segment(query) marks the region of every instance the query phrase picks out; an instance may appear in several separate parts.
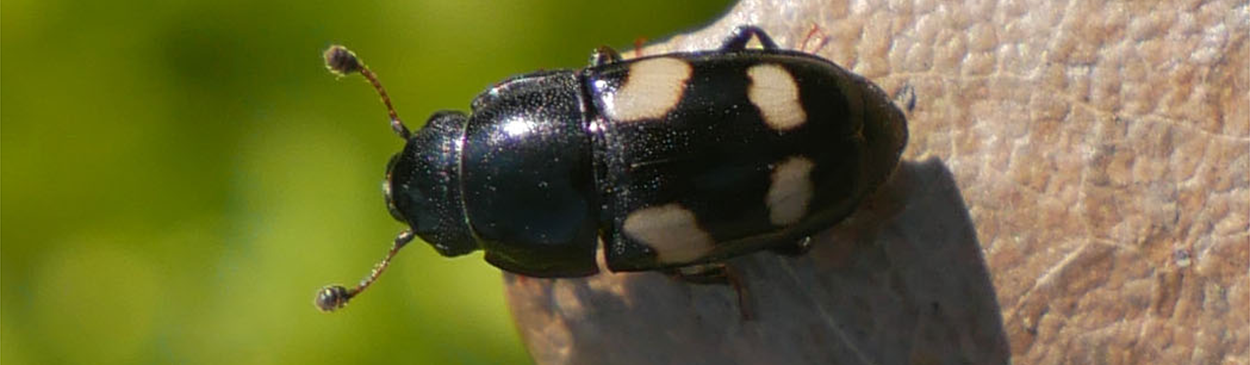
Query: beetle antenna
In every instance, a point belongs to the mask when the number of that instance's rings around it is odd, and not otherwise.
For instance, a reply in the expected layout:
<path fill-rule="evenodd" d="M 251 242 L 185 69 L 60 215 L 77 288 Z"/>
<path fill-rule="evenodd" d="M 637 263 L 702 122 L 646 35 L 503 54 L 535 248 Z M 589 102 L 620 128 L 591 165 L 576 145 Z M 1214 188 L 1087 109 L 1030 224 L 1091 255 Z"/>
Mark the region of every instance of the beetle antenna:
<path fill-rule="evenodd" d="M 391 261 L 404 246 L 413 239 L 415 235 L 409 229 L 400 233 L 395 239 L 394 243 L 383 260 L 374 266 L 369 276 L 359 282 L 356 286 L 350 290 L 341 285 L 332 285 L 326 286 L 319 290 L 315 298 L 314 305 L 323 312 L 331 312 L 345 306 L 349 300 L 361 293 L 377 280 L 388 267 Z"/>
<path fill-rule="evenodd" d="M 341 45 L 332 45 L 323 54 L 327 69 L 339 76 L 345 76 L 358 72 L 370 82 L 380 96 L 388 111 L 391 126 L 395 133 L 405 140 L 409 139 L 410 131 L 399 118 L 386 91 L 374 73 L 367 68 L 352 51 Z"/>

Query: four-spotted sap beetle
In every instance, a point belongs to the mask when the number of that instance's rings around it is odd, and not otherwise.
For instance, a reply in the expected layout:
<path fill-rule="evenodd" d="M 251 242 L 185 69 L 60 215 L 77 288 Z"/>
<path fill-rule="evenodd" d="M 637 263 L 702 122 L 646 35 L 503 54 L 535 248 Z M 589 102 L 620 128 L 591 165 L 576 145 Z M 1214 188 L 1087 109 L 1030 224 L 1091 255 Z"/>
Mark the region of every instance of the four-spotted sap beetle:
<path fill-rule="evenodd" d="M 486 261 L 504 270 L 532 277 L 574 277 L 597 273 L 596 250 L 603 249 L 608 271 L 673 270 L 717 263 L 727 258 L 769 248 L 781 252 L 801 250 L 806 237 L 840 222 L 893 172 L 908 137 L 904 115 L 878 86 L 818 56 L 781 49 L 757 26 L 737 27 L 718 50 L 654 55 L 625 60 L 605 46 L 593 53 L 590 65 L 584 69 L 539 71 L 510 78 L 487 89 L 473 100 L 471 113 L 438 111 L 414 134 L 398 118 L 377 78 L 351 52 L 338 45 L 326 51 L 327 66 L 339 74 L 359 72 L 374 85 L 388 109 L 393 129 L 407 144 L 388 164 L 384 189 L 390 214 L 411 228 L 399 234 L 385 259 L 354 289 L 331 285 L 318 291 L 316 306 L 327 312 L 341 307 L 375 280 L 398 250 L 417 235 L 446 257 L 484 249 Z M 751 38 L 758 39 L 763 49 L 746 47 Z"/>

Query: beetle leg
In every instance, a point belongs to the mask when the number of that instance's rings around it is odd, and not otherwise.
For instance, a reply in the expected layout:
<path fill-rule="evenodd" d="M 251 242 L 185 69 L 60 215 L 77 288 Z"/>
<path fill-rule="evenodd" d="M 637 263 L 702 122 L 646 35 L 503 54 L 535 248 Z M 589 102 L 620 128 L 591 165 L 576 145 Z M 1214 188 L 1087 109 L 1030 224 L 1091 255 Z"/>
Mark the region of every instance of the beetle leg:
<path fill-rule="evenodd" d="M 803 255 L 810 251 L 812 245 L 812 241 L 811 237 L 804 237 L 796 241 L 784 243 L 770 248 L 771 251 L 780 255 L 795 257 Z"/>
<path fill-rule="evenodd" d="M 733 288 L 737 297 L 737 302 L 742 320 L 749 320 L 753 319 L 752 311 L 749 307 L 747 301 L 749 294 L 748 288 L 743 284 L 737 271 L 733 269 L 724 263 L 709 263 L 686 266 L 668 270 L 666 271 L 675 278 L 692 284 L 709 285 L 728 285 Z"/>
<path fill-rule="evenodd" d="M 905 112 L 909 114 L 915 110 L 917 96 L 915 89 L 910 83 L 905 82 L 899 90 L 894 94 L 894 102 L 900 106 L 902 106 Z"/>
<path fill-rule="evenodd" d="M 610 47 L 606 46 L 598 46 L 592 53 L 590 57 L 590 66 L 592 67 L 605 65 L 618 62 L 622 60 L 621 56 L 617 51 Z"/>
<path fill-rule="evenodd" d="M 760 28 L 756 26 L 744 26 L 736 27 L 722 45 L 722 51 L 738 51 L 746 49 L 746 45 L 753 37 L 758 39 L 765 50 L 774 50 L 779 48 L 775 42 Z"/>
<path fill-rule="evenodd" d="M 828 35 L 817 24 L 813 23 L 812 26 L 800 44 L 800 51 L 807 53 L 814 54 L 820 51 L 827 43 L 829 39 Z M 815 48 L 808 50 L 807 47 L 809 42 L 813 39 L 818 39 Z M 818 35 L 819 33 L 819 38 L 812 38 Z"/>

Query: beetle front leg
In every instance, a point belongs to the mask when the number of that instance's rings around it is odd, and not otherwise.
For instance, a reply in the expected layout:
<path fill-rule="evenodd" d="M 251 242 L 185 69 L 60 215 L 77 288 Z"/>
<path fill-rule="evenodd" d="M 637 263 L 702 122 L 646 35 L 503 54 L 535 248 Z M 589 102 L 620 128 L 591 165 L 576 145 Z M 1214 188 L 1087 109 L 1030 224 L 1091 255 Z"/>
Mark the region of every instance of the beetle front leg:
<path fill-rule="evenodd" d="M 756 26 L 738 26 L 732 31 L 730 36 L 725 40 L 722 46 L 722 51 L 738 51 L 746 49 L 747 43 L 754 37 L 758 39 L 765 50 L 775 50 L 779 48 L 775 42 L 760 28 Z"/>
<path fill-rule="evenodd" d="M 590 67 L 595 67 L 618 62 L 622 60 L 622 58 L 618 51 L 608 46 L 598 46 L 592 53 L 590 57 Z"/>

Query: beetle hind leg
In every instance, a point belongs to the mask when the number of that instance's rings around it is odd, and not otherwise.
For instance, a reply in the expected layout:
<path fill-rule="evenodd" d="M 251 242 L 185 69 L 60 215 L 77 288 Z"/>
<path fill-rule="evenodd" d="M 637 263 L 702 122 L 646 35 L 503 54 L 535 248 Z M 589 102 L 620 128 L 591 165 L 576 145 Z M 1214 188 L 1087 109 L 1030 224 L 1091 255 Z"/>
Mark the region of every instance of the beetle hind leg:
<path fill-rule="evenodd" d="M 737 297 L 737 303 L 741 318 L 745 320 L 753 319 L 752 310 L 748 307 L 747 298 L 749 294 L 748 288 L 742 283 L 739 273 L 724 263 L 709 263 L 705 264 L 699 264 L 665 270 L 668 274 L 676 279 L 692 284 L 707 285 L 727 285 L 733 288 Z"/>
<path fill-rule="evenodd" d="M 761 28 L 751 25 L 743 25 L 735 28 L 724 42 L 722 46 L 722 51 L 738 51 L 746 49 L 746 46 L 753 37 L 758 39 L 765 50 L 775 50 L 779 48 L 775 42 Z"/>

